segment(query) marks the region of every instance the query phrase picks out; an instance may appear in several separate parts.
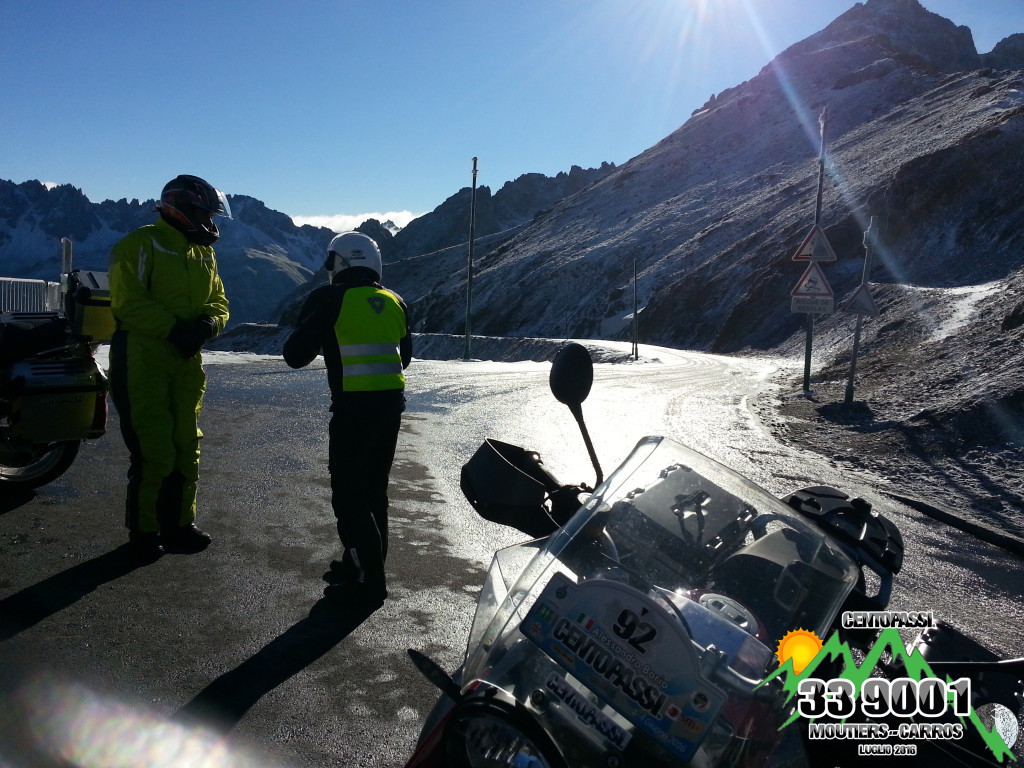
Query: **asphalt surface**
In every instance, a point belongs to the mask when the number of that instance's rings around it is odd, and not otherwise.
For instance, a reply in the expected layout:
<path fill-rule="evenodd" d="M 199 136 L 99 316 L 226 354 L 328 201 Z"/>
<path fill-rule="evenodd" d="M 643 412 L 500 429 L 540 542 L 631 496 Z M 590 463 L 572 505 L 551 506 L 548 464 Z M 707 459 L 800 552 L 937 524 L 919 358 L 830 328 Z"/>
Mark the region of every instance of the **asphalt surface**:
<path fill-rule="evenodd" d="M 167 555 L 152 565 L 137 568 L 124 552 L 123 495 L 128 460 L 113 412 L 106 437 L 87 443 L 68 474 L 34 493 L 0 496 L 0 768 L 232 767 L 403 766 L 437 694 L 408 661 L 406 648 L 422 650 L 449 670 L 458 667 L 490 553 L 525 537 L 474 517 L 458 491 L 458 470 L 485 435 L 541 450 L 549 467 L 567 482 L 594 480 L 576 425 L 547 391 L 547 366 L 416 362 L 410 370 L 410 398 L 392 478 L 388 602 L 372 616 L 338 608 L 321 600 L 322 574 L 339 553 L 327 477 L 327 395 L 322 367 L 291 371 L 278 359 L 261 358 L 242 364 L 207 365 L 210 382 L 205 408 L 199 525 L 215 537 L 211 549 L 195 555 Z M 606 476 L 644 434 L 666 434 L 728 464 L 776 494 L 811 484 L 830 484 L 880 503 L 878 477 L 837 467 L 773 441 L 750 405 L 770 372 L 757 362 L 684 354 L 664 366 L 600 366 L 585 412 Z M 999 547 L 974 539 L 908 507 L 884 506 L 903 531 L 909 550 L 890 607 L 899 610 L 933 610 L 1005 656 L 1021 656 L 1021 560 Z"/>
<path fill-rule="evenodd" d="M 37 492 L 0 498 L 0 767 L 41 766 L 390 766 L 404 764 L 436 693 L 406 658 L 407 646 L 432 654 L 431 638 L 443 638 L 442 663 L 454 667 L 453 649 L 464 641 L 484 569 L 448 555 L 436 521 L 441 501 L 432 491 L 430 474 L 412 453 L 419 414 L 408 414 L 392 478 L 390 600 L 375 614 L 338 608 L 322 599 L 322 574 L 339 551 L 326 471 L 326 397 L 322 370 L 292 372 L 279 361 L 242 366 L 207 366 L 210 382 L 204 414 L 198 525 L 215 537 L 211 548 L 197 555 L 167 555 L 152 565 L 138 568 L 124 550 L 123 495 L 127 456 L 113 412 L 106 436 L 86 444 L 68 474 Z"/>

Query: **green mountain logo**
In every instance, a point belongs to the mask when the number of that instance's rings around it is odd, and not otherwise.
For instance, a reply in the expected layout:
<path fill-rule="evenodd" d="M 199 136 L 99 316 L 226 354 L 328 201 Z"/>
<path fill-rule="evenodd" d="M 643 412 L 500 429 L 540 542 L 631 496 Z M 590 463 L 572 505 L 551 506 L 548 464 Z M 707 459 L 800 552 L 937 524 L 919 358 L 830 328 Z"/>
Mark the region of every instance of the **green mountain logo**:
<path fill-rule="evenodd" d="M 815 677 L 815 670 L 826 661 L 841 660 L 843 665 L 842 679 L 850 681 L 854 685 L 855 698 L 859 697 L 864 683 L 870 678 L 873 670 L 888 649 L 894 661 L 901 662 L 906 670 L 906 676 L 916 681 L 938 677 L 931 669 L 918 649 L 909 652 L 897 628 L 890 627 L 883 630 L 862 663 L 858 665 L 848 644 L 839 640 L 838 632 L 834 632 L 813 660 L 798 674 L 794 672 L 792 658 L 788 659 L 768 676 L 760 685 L 765 685 L 777 678 L 783 677 L 783 689 L 786 694 L 785 702 L 789 703 L 797 693 L 801 681 Z M 986 728 L 972 708 L 968 718 L 998 761 L 1002 763 L 1005 756 L 1015 762 L 1015 758 L 997 731 Z M 780 728 L 791 724 L 801 716 L 794 708 L 794 713 Z M 945 682 L 952 683 L 948 675 Z"/>

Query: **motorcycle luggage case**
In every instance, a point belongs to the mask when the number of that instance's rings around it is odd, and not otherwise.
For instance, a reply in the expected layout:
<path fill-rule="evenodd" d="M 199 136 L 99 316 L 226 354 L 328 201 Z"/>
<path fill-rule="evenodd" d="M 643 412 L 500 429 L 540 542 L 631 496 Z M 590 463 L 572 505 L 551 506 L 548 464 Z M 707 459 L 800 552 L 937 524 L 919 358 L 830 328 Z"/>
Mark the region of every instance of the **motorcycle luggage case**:
<path fill-rule="evenodd" d="M 10 396 L 9 433 L 12 438 L 38 443 L 99 437 L 105 432 L 107 379 L 92 357 L 62 359 L 28 359 L 12 364 L 5 388 Z"/>
<path fill-rule="evenodd" d="M 6 312 L 0 315 L 0 366 L 5 366 L 16 361 L 32 357 L 48 350 L 56 350 L 69 344 L 72 340 L 68 321 L 61 313 L 54 311 L 45 312 Z"/>
<path fill-rule="evenodd" d="M 67 292 L 65 310 L 75 334 L 91 338 L 95 342 L 105 342 L 111 339 L 116 327 L 112 311 L 108 276 L 106 272 L 75 270 L 67 275 Z"/>

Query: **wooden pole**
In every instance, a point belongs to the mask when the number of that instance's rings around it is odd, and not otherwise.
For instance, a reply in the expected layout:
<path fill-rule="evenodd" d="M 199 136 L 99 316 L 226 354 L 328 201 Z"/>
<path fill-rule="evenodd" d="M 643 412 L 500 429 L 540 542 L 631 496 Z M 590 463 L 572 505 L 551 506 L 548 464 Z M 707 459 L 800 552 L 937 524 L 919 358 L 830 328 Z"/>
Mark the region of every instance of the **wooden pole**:
<path fill-rule="evenodd" d="M 470 223 L 468 249 L 467 280 L 467 302 L 466 307 L 464 361 L 471 357 L 471 332 L 472 296 L 475 229 L 475 203 L 477 176 L 477 157 L 472 157 L 472 181 L 470 215 Z"/>
<path fill-rule="evenodd" d="M 827 116 L 827 108 L 825 108 L 819 117 L 820 133 L 820 144 L 818 164 L 818 184 L 816 198 L 814 220 L 815 227 L 820 224 L 823 194 Z M 803 386 L 803 392 L 810 392 L 810 381 L 814 323 L 814 313 L 808 313 L 806 324 L 805 355 Z"/>

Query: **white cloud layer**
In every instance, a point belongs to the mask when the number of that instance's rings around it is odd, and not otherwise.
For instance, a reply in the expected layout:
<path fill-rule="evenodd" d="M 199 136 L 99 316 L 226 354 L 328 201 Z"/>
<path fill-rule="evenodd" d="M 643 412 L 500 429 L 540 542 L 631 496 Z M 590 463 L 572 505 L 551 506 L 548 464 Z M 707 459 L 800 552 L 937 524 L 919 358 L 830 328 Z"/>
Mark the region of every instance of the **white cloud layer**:
<path fill-rule="evenodd" d="M 345 214 L 310 216 L 292 216 L 293 222 L 298 226 L 309 225 L 328 228 L 337 233 L 350 231 L 369 219 L 375 219 L 383 223 L 390 221 L 398 227 L 403 228 L 412 220 L 424 214 L 407 211 L 393 211 L 384 213 L 367 213 L 352 215 Z"/>

